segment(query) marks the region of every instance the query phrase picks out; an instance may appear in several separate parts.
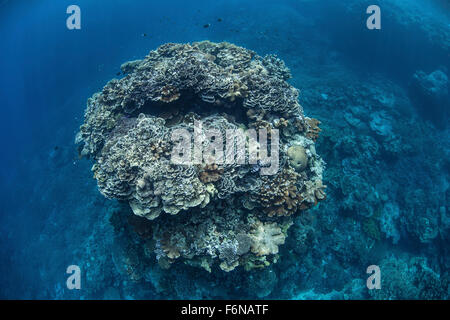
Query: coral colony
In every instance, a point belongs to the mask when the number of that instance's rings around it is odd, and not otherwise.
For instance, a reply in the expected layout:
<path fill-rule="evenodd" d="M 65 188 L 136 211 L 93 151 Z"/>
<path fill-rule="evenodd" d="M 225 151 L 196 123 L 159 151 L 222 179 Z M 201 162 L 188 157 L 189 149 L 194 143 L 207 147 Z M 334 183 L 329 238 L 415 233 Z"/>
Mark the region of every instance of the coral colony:
<path fill-rule="evenodd" d="M 231 44 L 205 41 L 189 44 L 166 44 L 151 52 L 142 60 L 131 61 L 122 65 L 123 78 L 110 80 L 101 92 L 94 94 L 88 101 L 84 122 L 76 139 L 81 155 L 95 160 L 92 170 L 100 191 L 105 197 L 127 202 L 137 217 L 131 220 L 137 234 L 144 239 L 146 255 L 156 257 L 161 268 L 169 268 L 176 260 L 210 271 L 215 263 L 226 273 L 241 265 L 246 270 L 265 267 L 277 261 L 280 244 L 284 244 L 289 227 L 293 224 L 293 217 L 314 206 L 326 197 L 322 180 L 324 162 L 315 150 L 315 142 L 320 131 L 318 120 L 306 117 L 298 101 L 298 90 L 286 82 L 291 75 L 284 62 L 273 56 L 260 57 L 255 52 Z"/>

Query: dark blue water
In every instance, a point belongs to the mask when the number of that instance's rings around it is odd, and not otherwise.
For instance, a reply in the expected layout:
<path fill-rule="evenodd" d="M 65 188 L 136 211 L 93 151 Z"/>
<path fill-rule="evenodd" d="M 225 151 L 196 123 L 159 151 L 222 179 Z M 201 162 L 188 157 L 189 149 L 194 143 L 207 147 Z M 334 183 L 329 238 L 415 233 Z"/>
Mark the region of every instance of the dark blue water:
<path fill-rule="evenodd" d="M 4 299 L 96 299 L 111 298 L 134 299 L 190 298 L 354 299 L 448 299 L 450 222 L 449 203 L 450 145 L 449 141 L 450 9 L 447 1 L 380 1 L 382 30 L 368 30 L 365 25 L 367 2 L 355 0 L 343 1 L 124 1 L 58 1 L 54 0 L 12 1 L 0 1 L 0 103 L 1 107 L 0 218 L 0 297 Z M 279 261 L 266 269 L 253 271 L 211 272 L 181 264 L 165 271 L 155 264 L 149 265 L 139 281 L 132 281 L 121 268 L 117 231 L 110 220 L 123 208 L 117 201 L 105 199 L 98 191 L 90 170 L 92 161 L 78 158 L 74 138 L 82 122 L 87 100 L 119 72 L 122 62 L 142 58 L 150 51 L 167 42 L 187 43 L 201 40 L 226 41 L 253 50 L 260 55 L 275 54 L 291 69 L 290 83 L 301 90 L 300 100 L 306 115 L 320 119 L 322 131 L 315 147 L 327 164 L 323 180 L 327 187 L 327 200 L 311 210 L 311 222 L 297 217 L 280 252 Z M 73 264 L 82 266 L 82 290 L 67 290 L 66 267 Z M 374 291 L 366 288 L 366 267 L 379 264 L 382 274 L 382 289 Z M 68 30 L 66 9 L 71 3 L 81 7 L 81 30 Z M 433 78 L 437 71 L 447 78 L 439 82 Z M 423 75 L 420 83 L 414 80 L 415 73 Z"/>

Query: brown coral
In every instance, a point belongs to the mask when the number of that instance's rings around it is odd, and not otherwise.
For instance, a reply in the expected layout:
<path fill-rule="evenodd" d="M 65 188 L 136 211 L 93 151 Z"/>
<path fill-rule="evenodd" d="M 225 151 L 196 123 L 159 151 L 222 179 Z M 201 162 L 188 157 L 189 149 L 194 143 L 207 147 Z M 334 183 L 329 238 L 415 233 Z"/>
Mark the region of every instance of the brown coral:
<path fill-rule="evenodd" d="M 269 216 L 288 216 L 294 214 L 297 210 L 303 198 L 299 194 L 296 185 L 299 175 L 294 170 L 290 169 L 284 169 L 276 178 L 269 180 L 259 189 L 257 201 L 264 207 L 264 212 Z"/>
<path fill-rule="evenodd" d="M 297 119 L 294 124 L 300 132 L 304 133 L 306 137 L 314 141 L 315 142 L 318 138 L 321 130 L 319 127 L 320 121 L 314 118 L 305 117 L 304 119 Z"/>
<path fill-rule="evenodd" d="M 289 121 L 283 118 L 279 118 L 274 120 L 274 124 L 275 128 L 280 128 L 282 129 L 288 127 L 289 123 Z"/>
<path fill-rule="evenodd" d="M 326 187 L 326 185 L 322 185 L 322 180 L 317 179 L 319 180 L 311 181 L 306 181 L 304 185 L 304 189 L 301 194 L 301 196 L 304 200 L 302 204 L 307 208 L 317 205 L 318 202 L 326 199 L 326 195 L 324 190 Z"/>
<path fill-rule="evenodd" d="M 166 103 L 169 103 L 179 99 L 180 95 L 180 94 L 179 90 L 175 87 L 170 85 L 167 85 L 162 88 L 160 94 L 161 92 L 160 100 Z"/>
<path fill-rule="evenodd" d="M 314 118 L 310 118 L 306 117 L 305 119 L 307 124 L 306 136 L 315 142 L 319 136 L 319 134 L 321 130 L 319 127 L 320 121 Z"/>
<path fill-rule="evenodd" d="M 222 167 L 221 169 L 217 164 L 207 164 L 199 173 L 199 180 L 206 184 L 207 183 L 215 182 L 219 180 L 224 171 Z"/>
<path fill-rule="evenodd" d="M 235 81 L 230 87 L 226 95 L 225 96 L 227 99 L 228 97 L 230 101 L 233 102 L 237 99 L 235 98 L 243 98 L 247 96 L 247 91 L 248 89 L 246 85 L 241 83 L 240 81 Z"/>

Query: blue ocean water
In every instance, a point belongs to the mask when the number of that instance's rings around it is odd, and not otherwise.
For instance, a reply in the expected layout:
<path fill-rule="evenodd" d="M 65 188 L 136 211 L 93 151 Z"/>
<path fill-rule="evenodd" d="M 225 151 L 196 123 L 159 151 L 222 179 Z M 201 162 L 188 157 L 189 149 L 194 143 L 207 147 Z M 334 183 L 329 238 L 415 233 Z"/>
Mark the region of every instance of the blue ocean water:
<path fill-rule="evenodd" d="M 1 119 L 0 206 L 0 297 L 4 299 L 174 299 L 255 298 L 286 299 L 448 299 L 450 275 L 450 218 L 449 207 L 450 141 L 449 136 L 450 8 L 447 1 L 381 0 L 377 3 L 381 10 L 381 30 L 369 30 L 366 25 L 368 2 L 359 0 L 337 1 L 288 0 L 276 1 L 127 1 L 47 0 L 15 1 L 2 0 L 0 4 L 0 94 L 3 113 Z M 123 204 L 106 198 L 99 192 L 91 171 L 92 160 L 79 158 L 74 140 L 83 119 L 87 99 L 117 75 L 123 62 L 142 58 L 157 47 L 170 42 L 185 43 L 204 40 L 232 43 L 254 51 L 259 55 L 276 54 L 290 69 L 292 77 L 288 82 L 300 90 L 299 100 L 306 115 L 319 119 L 321 130 L 316 149 L 326 163 L 323 180 L 327 187 L 327 199 L 311 209 L 307 217 L 297 216 L 279 253 L 278 261 L 265 268 L 247 271 L 238 268 L 228 273 L 218 269 L 210 272 L 180 263 L 166 270 L 153 261 L 135 263 L 139 279 L 130 278 L 127 251 L 136 241 L 129 238 Z M 82 290 L 69 290 L 66 286 L 68 265 L 79 265 L 82 272 Z M 67 6 L 77 4 L 81 10 L 81 30 L 69 30 L 66 26 Z M 382 290 L 370 290 L 366 287 L 367 269 L 370 265 L 380 266 Z"/>

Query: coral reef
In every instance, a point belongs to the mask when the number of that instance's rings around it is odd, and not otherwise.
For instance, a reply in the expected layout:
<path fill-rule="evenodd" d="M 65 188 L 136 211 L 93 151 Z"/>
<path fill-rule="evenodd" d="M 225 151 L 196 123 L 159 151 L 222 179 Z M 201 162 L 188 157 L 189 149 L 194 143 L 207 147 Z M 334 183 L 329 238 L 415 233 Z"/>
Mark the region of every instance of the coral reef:
<path fill-rule="evenodd" d="M 27 49 L 21 60 L 17 50 L 3 50 L 5 64 L 13 67 L 2 70 L 8 89 L 4 100 L 5 141 L 1 196 L 3 209 L 0 237 L 1 275 L 0 297 L 9 299 L 449 299 L 450 241 L 450 143 L 448 125 L 448 90 L 450 34 L 447 0 L 417 1 L 380 0 L 383 32 L 365 30 L 364 15 L 368 1 L 357 0 L 341 1 L 325 1 L 300 0 L 279 2 L 235 2 L 239 8 L 221 13 L 222 21 L 205 30 L 188 21 L 198 20 L 197 10 L 186 10 L 182 20 L 175 10 L 159 23 L 159 10 L 153 11 L 152 35 L 136 38 L 137 28 L 123 28 L 123 24 L 105 24 L 120 31 L 98 41 L 79 42 L 79 50 L 64 53 L 65 60 L 54 54 L 39 56 Z M 262 162 L 249 165 L 196 163 L 190 168 L 167 162 L 176 143 L 167 140 L 175 128 L 190 131 L 194 121 L 203 120 L 205 127 L 239 129 L 246 133 L 263 128 L 280 130 L 280 167 L 275 176 L 261 176 Z M 224 43 L 168 44 L 141 59 L 124 63 L 118 73 L 121 56 L 142 56 L 142 43 L 154 46 L 167 39 L 186 41 L 206 36 L 213 40 L 226 39 L 250 48 L 255 52 Z M 85 121 L 77 137 L 78 151 L 70 144 L 84 108 L 82 100 L 112 74 L 115 78 L 89 100 Z M 65 270 L 70 263 L 81 266 L 83 290 L 68 290 Z M 368 290 L 366 266 L 380 265 L 382 289 Z M 66 59 L 84 64 L 69 80 L 58 84 L 58 79 L 67 79 Z M 148 27 L 149 10 L 133 11 L 129 18 Z M 299 92 L 291 87 L 302 88 L 299 98 L 305 112 L 283 113 L 298 104 L 292 100 Z M 215 21 L 217 12 L 212 4 L 212 10 L 202 10 L 202 19 Z M 321 183 L 326 184 L 326 201 L 303 211 L 325 196 Z M 6 48 L 18 44 L 14 37 L 6 37 Z M 441 12 L 429 10 L 439 1 Z M 42 68 L 29 68 L 36 59 Z M 79 160 L 76 151 L 92 160 Z M 256 53 L 278 53 L 260 58 Z M 157 2 L 146 1 L 147 9 Z"/>
<path fill-rule="evenodd" d="M 142 59 L 122 64 L 123 78 L 110 80 L 101 91 L 89 99 L 84 121 L 76 140 L 79 145 L 80 155 L 92 158 L 95 162 L 92 169 L 100 191 L 105 197 L 127 202 L 135 215 L 145 218 L 140 221 L 135 218 L 129 220 L 138 236 L 143 239 L 148 256 L 152 252 L 161 267 L 168 268 L 178 261 L 210 271 L 217 267 L 228 272 L 241 265 L 246 271 L 268 266 L 278 260 L 279 247 L 284 244 L 292 219 L 287 217 L 311 208 L 326 197 L 322 180 L 324 163 L 313 147 L 320 131 L 318 120 L 305 117 L 298 101 L 298 91 L 285 81 L 291 75 L 284 62 L 274 56 L 260 57 L 251 51 L 228 43 L 214 43 L 206 41 L 190 44 L 165 44 Z M 248 151 L 239 161 L 235 160 L 234 147 L 208 149 L 216 142 L 226 142 L 231 130 L 242 133 L 241 140 Z M 133 280 L 139 280 L 139 266 L 134 252 L 124 263 L 130 267 L 125 271 Z M 275 162 L 277 169 L 271 174 L 262 173 L 273 164 L 262 156 L 267 141 L 272 153 L 279 149 Z M 264 143 L 261 129 L 267 130 L 267 139 Z M 259 132 L 259 142 L 251 133 Z M 282 131 L 281 138 L 275 130 Z M 186 136 L 175 136 L 181 132 Z M 200 159 L 194 158 L 200 152 Z"/>
<path fill-rule="evenodd" d="M 392 240 L 393 244 L 397 244 L 401 237 L 398 228 L 400 214 L 400 210 L 397 204 L 389 202 L 384 205 L 381 215 L 380 220 L 380 225 L 381 231 L 385 234 L 386 238 L 390 238 Z"/>
<path fill-rule="evenodd" d="M 430 199 L 428 199 L 423 189 L 417 189 L 412 191 L 407 192 L 405 196 L 404 214 L 402 218 L 407 231 L 411 236 L 411 238 L 423 243 L 429 243 L 438 237 L 439 233 L 439 223 L 440 225 L 439 216 L 439 206 L 435 198 L 430 204 Z"/>
<path fill-rule="evenodd" d="M 410 86 L 411 95 L 416 106 L 425 118 L 429 119 L 437 125 L 441 127 L 445 127 L 448 125 L 449 113 L 448 105 L 450 100 L 450 84 L 448 80 L 448 77 L 445 71 L 439 69 L 427 74 L 423 71 L 418 71 L 413 75 Z"/>
<path fill-rule="evenodd" d="M 370 293 L 374 299 L 392 300 L 399 299 L 436 299 L 445 295 L 448 289 L 448 275 L 443 279 L 431 268 L 426 258 L 420 257 L 402 259 L 392 256 L 383 260 L 380 265 L 383 271 L 383 276 L 381 279 L 381 290 L 371 290 Z"/>

